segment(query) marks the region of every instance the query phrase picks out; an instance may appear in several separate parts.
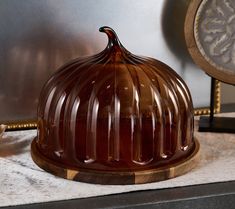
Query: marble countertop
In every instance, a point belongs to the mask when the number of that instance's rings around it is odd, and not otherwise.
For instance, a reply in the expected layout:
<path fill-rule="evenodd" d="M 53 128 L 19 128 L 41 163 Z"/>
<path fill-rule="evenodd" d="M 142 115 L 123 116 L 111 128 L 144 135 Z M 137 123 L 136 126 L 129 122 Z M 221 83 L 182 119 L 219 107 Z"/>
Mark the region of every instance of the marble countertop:
<path fill-rule="evenodd" d="M 99 185 L 70 181 L 52 175 L 44 171 L 35 165 L 30 156 L 30 144 L 32 140 L 36 135 L 36 130 L 29 130 L 27 131 L 22 131 L 8 132 L 4 133 L 3 137 L 0 141 L 0 207 L 43 202 L 81 198 L 106 195 L 134 191 L 142 190 L 159 189 L 211 183 L 231 181 L 235 180 L 235 134 L 201 133 L 195 131 L 195 136 L 199 141 L 201 145 L 200 155 L 201 159 L 197 167 L 190 172 L 182 176 L 172 179 L 160 182 L 147 184 L 135 185 Z M 195 130 L 197 130 L 197 120 L 196 122 Z"/>

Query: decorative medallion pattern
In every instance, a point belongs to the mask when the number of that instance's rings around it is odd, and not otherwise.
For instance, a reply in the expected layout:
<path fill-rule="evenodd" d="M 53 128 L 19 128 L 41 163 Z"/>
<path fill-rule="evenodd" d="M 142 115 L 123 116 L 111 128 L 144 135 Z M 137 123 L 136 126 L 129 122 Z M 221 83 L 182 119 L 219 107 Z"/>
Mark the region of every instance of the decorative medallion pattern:
<path fill-rule="evenodd" d="M 235 74 L 235 0 L 204 0 L 199 7 L 196 16 L 194 26 L 194 33 L 197 45 L 201 53 L 208 62 L 215 67 L 220 70 Z"/>

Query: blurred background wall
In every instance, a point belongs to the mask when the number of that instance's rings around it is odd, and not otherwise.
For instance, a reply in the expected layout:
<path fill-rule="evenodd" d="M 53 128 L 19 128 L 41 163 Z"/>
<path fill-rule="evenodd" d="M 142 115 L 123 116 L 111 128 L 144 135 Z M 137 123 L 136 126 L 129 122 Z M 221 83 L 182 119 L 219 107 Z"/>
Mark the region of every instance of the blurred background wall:
<path fill-rule="evenodd" d="M 190 0 L 149 0 L 145 1 L 141 0 L 55 0 L 26 0 L 22 1 L 16 0 L 2 0 L 0 3 L 0 121 L 6 122 L 17 121 L 32 120 L 36 119 L 36 112 L 40 90 L 45 82 L 54 71 L 64 63 L 77 57 L 94 54 L 99 52 L 104 49 L 107 43 L 107 38 L 104 34 L 100 34 L 98 30 L 100 26 L 107 25 L 114 28 L 118 35 L 123 45 L 130 51 L 135 54 L 149 56 L 160 60 L 166 63 L 176 71 L 186 82 L 191 92 L 195 108 L 203 108 L 209 106 L 210 92 L 210 77 L 205 74 L 199 67 L 194 64 L 187 50 L 184 38 L 184 19 Z"/>
<path fill-rule="evenodd" d="M 222 82 L 221 89 L 221 100 L 222 104 L 228 104 L 235 103 L 235 86 L 230 85 L 223 83 Z"/>

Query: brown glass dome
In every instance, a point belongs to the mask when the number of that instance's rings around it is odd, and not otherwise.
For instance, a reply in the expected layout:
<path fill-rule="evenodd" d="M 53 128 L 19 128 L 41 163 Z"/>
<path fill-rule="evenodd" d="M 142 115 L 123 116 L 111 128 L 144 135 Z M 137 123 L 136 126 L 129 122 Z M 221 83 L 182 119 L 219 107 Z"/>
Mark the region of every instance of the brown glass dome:
<path fill-rule="evenodd" d="M 38 109 L 38 137 L 32 144 L 32 157 L 38 165 L 48 171 L 65 178 L 97 183 L 117 184 L 142 183 L 171 178 L 187 171 L 193 167 L 198 146 L 193 137 L 193 108 L 190 93 L 185 83 L 170 67 L 155 59 L 133 55 L 122 46 L 113 30 L 108 27 L 103 27 L 99 30 L 107 34 L 109 41 L 107 47 L 100 53 L 91 57 L 81 58 L 71 61 L 60 68 L 47 82 L 41 92 Z M 174 175 L 170 172 L 174 169 Z"/>

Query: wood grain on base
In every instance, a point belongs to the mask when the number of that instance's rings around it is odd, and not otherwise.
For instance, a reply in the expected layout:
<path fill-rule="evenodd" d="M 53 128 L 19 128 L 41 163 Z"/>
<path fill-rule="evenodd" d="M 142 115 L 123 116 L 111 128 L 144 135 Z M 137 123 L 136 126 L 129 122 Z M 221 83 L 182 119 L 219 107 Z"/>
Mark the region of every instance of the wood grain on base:
<path fill-rule="evenodd" d="M 37 147 L 36 143 L 36 139 L 34 139 L 31 145 L 31 154 L 34 161 L 38 166 L 47 171 L 57 176 L 67 179 L 71 180 L 91 183 L 102 184 L 137 184 L 148 183 L 153 182 L 160 181 L 176 177 L 185 173 L 189 171 L 194 167 L 195 167 L 199 159 L 199 146 L 200 148 L 199 142 L 195 139 L 195 148 L 192 154 L 186 158 L 180 161 L 170 165 L 154 169 L 146 170 L 142 171 L 120 172 L 103 172 L 94 170 L 82 169 L 77 169 L 61 167 L 60 165 L 48 159 L 40 153 Z"/>

